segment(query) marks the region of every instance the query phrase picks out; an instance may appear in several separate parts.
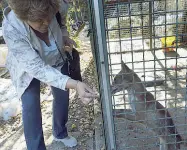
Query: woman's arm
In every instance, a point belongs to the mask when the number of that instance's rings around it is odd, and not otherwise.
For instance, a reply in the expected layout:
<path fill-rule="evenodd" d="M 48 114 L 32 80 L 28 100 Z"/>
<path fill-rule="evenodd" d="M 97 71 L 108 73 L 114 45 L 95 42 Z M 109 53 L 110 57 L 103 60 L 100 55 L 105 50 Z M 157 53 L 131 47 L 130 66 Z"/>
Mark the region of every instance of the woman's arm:
<path fill-rule="evenodd" d="M 50 66 L 45 64 L 43 60 L 42 60 L 37 52 L 33 49 L 31 45 L 27 39 L 27 37 L 22 36 L 18 33 L 14 29 L 10 31 L 6 30 L 6 26 L 4 29 L 3 27 L 3 35 L 7 45 L 10 53 L 12 53 L 16 61 L 15 63 L 19 65 L 19 68 L 23 70 L 29 74 L 31 76 L 49 85 L 65 90 L 66 88 L 66 84 L 68 80 L 70 77 L 67 76 L 62 74 L 61 72 L 54 68 Z"/>
<path fill-rule="evenodd" d="M 3 35 L 7 45 L 10 53 L 12 53 L 14 58 L 16 62 L 14 63 L 18 64 L 19 68 L 23 70 L 33 77 L 51 86 L 53 86 L 59 88 L 63 90 L 68 89 L 76 89 L 81 99 L 84 104 L 88 104 L 92 99 L 89 98 L 99 97 L 98 96 L 98 94 L 88 87 L 85 83 L 74 80 L 67 76 L 62 74 L 61 72 L 54 68 L 48 65 L 45 65 L 44 61 L 40 58 L 39 54 L 33 49 L 30 43 L 26 40 L 27 38 L 22 36 L 14 30 L 10 31 L 7 31 L 6 28 L 3 28 Z"/>

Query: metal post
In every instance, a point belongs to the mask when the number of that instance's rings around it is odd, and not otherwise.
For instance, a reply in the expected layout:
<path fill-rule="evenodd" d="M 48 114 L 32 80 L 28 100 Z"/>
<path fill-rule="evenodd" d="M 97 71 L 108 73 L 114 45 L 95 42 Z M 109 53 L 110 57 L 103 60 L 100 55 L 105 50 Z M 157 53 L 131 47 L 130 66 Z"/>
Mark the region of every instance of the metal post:
<path fill-rule="evenodd" d="M 152 1 L 150 1 L 149 4 L 149 25 L 150 39 L 150 50 L 154 49 L 151 47 L 153 47 L 152 42 L 153 44 L 152 40 L 153 42 L 152 37 L 153 39 L 152 34 L 152 8 L 153 10 L 152 5 Z"/>
<path fill-rule="evenodd" d="M 106 146 L 107 144 L 107 150 L 116 150 L 114 128 L 114 123 L 112 113 L 112 102 L 110 88 L 110 81 L 108 73 L 109 73 L 108 64 L 108 60 L 106 44 L 104 18 L 103 12 L 102 1 L 100 0 L 95 0 L 93 1 L 94 5 L 95 17 L 96 27 L 97 37 L 98 49 L 100 65 L 100 69 L 101 79 L 100 81 L 103 87 L 102 92 L 102 103 L 104 107 L 104 112 L 103 112 L 105 116 L 104 117 L 105 133 L 107 141 Z"/>

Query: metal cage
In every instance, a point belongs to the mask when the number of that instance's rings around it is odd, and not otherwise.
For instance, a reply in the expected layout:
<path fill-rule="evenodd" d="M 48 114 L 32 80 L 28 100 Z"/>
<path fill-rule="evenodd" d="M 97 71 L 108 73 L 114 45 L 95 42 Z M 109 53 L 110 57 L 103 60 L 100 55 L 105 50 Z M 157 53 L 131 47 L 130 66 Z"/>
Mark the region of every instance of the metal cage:
<path fill-rule="evenodd" d="M 97 67 L 100 88 L 106 145 L 108 150 L 155 150 L 186 149 L 185 142 L 187 138 L 186 101 L 186 70 L 187 50 L 186 46 L 187 42 L 187 0 L 90 0 L 89 4 L 91 15 L 92 44 L 93 48 L 93 52 Z M 179 135 L 181 138 L 179 141 Z"/>

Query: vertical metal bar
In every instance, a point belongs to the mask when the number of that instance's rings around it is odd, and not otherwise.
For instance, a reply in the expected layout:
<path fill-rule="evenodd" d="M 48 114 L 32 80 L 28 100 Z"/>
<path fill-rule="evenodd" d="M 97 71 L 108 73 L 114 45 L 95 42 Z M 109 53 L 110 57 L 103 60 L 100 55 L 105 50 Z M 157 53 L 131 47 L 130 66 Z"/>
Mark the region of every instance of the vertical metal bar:
<path fill-rule="evenodd" d="M 186 117 L 187 111 L 187 70 L 186 71 L 186 83 L 185 96 L 185 108 L 184 106 L 185 112 L 185 128 L 184 128 L 186 132 L 186 127 L 187 123 L 186 125 L 187 121 L 187 115 Z M 187 69 L 187 65 L 186 65 L 186 69 Z M 186 63 L 187 64 L 187 60 Z"/>
<path fill-rule="evenodd" d="M 152 1 L 150 1 L 149 4 L 149 25 L 150 39 L 150 50 L 152 50 L 152 45 L 153 47 L 152 42 Z"/>
<path fill-rule="evenodd" d="M 153 51 L 154 55 L 153 54 L 154 58 L 154 70 L 153 68 L 154 72 L 154 83 L 157 83 L 155 82 L 156 78 L 156 71 L 157 73 L 156 66 L 156 52 L 155 47 L 156 49 L 155 35 L 156 37 L 155 32 L 155 18 L 154 20 L 155 16 L 155 1 L 153 1 L 152 12 L 153 16 L 152 14 L 153 20 L 153 35 L 154 39 L 153 42 L 154 48 L 153 46 L 154 53 Z M 154 87 L 154 91 L 155 101 L 157 98 L 157 93 L 156 90 L 157 92 L 157 88 L 155 85 Z"/>
<path fill-rule="evenodd" d="M 178 72 L 176 68 L 175 73 L 176 77 L 175 75 L 176 78 L 175 83 L 175 94 L 176 92 L 175 97 L 175 107 L 174 105 L 176 113 L 174 117 L 177 118 L 178 117 L 177 113 L 178 115 L 177 104 L 178 103 L 176 103 L 178 99 L 178 93 L 179 95 L 178 90 L 178 84 L 180 79 L 178 79 Z M 179 28 L 178 24 L 179 20 L 178 19 L 178 10 L 179 8 L 178 7 L 179 3 L 178 5 L 179 1 L 177 0 L 176 1 L 176 53 L 179 53 L 177 52 L 178 50 L 178 41 L 179 43 L 178 39 L 179 41 L 178 37 L 179 39 L 178 26 Z M 178 57 L 176 54 L 176 63 L 175 65 L 177 68 L 178 64 Z M 176 138 L 174 142 L 177 143 Z M 175 128 L 175 133 L 177 133 L 176 129 Z"/>
<path fill-rule="evenodd" d="M 112 113 L 112 104 L 110 88 L 109 75 L 106 73 L 109 73 L 108 65 L 108 61 L 106 44 L 105 27 L 104 23 L 103 8 L 102 1 L 100 0 L 95 0 L 93 1 L 94 5 L 95 17 L 96 24 L 97 36 L 99 52 L 100 60 L 101 72 L 102 80 L 99 82 L 102 82 L 103 87 L 103 91 L 102 92 L 103 96 L 102 103 L 104 103 L 105 117 L 104 116 L 105 128 L 105 134 L 108 141 L 107 142 L 107 150 L 116 150 L 115 140 L 114 133 L 114 123 Z"/>
<path fill-rule="evenodd" d="M 109 61 L 108 59 L 109 67 L 109 72 L 111 76 L 109 77 L 111 80 L 112 82 L 113 78 L 112 74 L 113 75 L 112 63 L 111 59 L 112 61 L 111 56 L 111 50 L 110 43 L 109 30 L 108 32 L 109 26 L 108 27 L 109 22 L 108 24 L 108 19 L 106 16 L 105 21 L 105 29 L 107 29 L 106 33 L 105 31 L 106 35 L 106 40 L 107 44 L 108 48 L 107 46 L 108 53 L 108 57 Z M 112 105 L 113 109 L 115 109 L 116 104 L 115 103 L 115 99 L 113 95 L 112 96 L 112 103 L 113 107 Z M 115 128 L 114 132 L 116 132 L 115 123 L 114 124 L 114 130 Z"/>
<path fill-rule="evenodd" d="M 184 19 L 182 19 L 184 23 L 183 30 L 182 31 L 184 32 L 181 32 L 185 35 L 182 35 L 182 39 L 181 42 L 185 42 L 186 38 L 187 40 L 187 34 L 186 36 L 187 32 L 187 23 L 186 25 L 187 19 L 187 1 L 184 1 L 184 5 L 183 10 L 184 10 L 183 17 L 182 18 Z"/>
<path fill-rule="evenodd" d="M 134 70 L 134 64 L 133 61 L 134 63 L 134 58 L 133 45 L 133 31 L 132 20 L 131 16 L 132 18 L 132 13 L 131 15 L 132 11 L 131 13 L 132 4 L 130 1 L 128 4 L 129 11 L 129 15 L 130 29 L 130 36 L 131 44 L 131 48 L 132 62 L 132 70 Z M 134 82 L 134 75 L 133 77 L 133 84 Z"/>
<path fill-rule="evenodd" d="M 183 6 L 184 14 L 183 13 L 184 17 L 183 15 L 184 20 L 183 18 L 184 25 L 183 29 L 184 28 L 183 32 L 184 36 L 182 34 L 182 41 L 180 42 L 185 42 L 185 40 L 187 36 L 186 33 L 187 35 L 187 17 L 186 19 L 187 15 L 187 1 L 184 1 L 184 8 Z M 187 112 L 187 58 L 186 60 L 186 72 L 185 70 L 186 74 L 186 82 L 185 97 L 185 126 L 184 130 L 186 131 L 187 127 L 187 114 L 186 116 Z M 186 132 L 185 133 L 186 135 Z"/>
<path fill-rule="evenodd" d="M 164 0 L 165 4 L 164 6 L 165 16 L 165 20 L 164 24 L 165 28 L 164 34 L 165 42 L 164 48 L 167 48 L 166 38 L 167 36 L 167 0 Z M 165 104 L 165 107 L 169 107 L 167 106 L 168 102 L 167 97 L 167 92 L 168 90 L 166 86 L 165 87 L 164 85 L 165 93 L 165 102 L 164 100 Z M 165 61 L 164 59 L 165 68 L 167 68 L 167 59 L 165 50 L 167 49 L 164 49 L 165 56 L 164 54 L 165 58 L 164 57 Z M 164 76 L 165 80 L 165 85 L 167 84 L 167 74 L 165 70 L 164 74 L 165 72 L 165 78 Z M 166 118 L 166 113 L 165 116 Z"/>

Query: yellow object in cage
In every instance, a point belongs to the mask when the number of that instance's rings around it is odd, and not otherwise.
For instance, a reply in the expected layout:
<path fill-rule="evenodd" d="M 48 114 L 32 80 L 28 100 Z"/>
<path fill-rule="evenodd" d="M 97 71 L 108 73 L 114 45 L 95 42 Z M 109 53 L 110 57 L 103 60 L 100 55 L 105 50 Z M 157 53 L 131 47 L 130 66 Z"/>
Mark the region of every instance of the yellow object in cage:
<path fill-rule="evenodd" d="M 170 37 L 165 37 L 161 38 L 162 47 L 164 52 L 174 51 L 174 46 L 176 46 L 176 37 L 174 36 Z"/>

